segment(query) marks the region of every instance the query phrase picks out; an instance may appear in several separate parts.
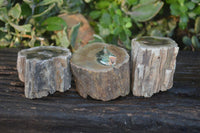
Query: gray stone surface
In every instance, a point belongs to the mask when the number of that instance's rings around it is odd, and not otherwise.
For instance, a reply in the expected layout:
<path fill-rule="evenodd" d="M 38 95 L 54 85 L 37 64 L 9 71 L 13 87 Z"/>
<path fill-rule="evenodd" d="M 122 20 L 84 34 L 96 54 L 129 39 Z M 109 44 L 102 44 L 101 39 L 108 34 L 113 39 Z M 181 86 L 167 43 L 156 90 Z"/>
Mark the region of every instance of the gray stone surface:
<path fill-rule="evenodd" d="M 17 66 L 18 73 L 20 80 L 24 82 L 25 84 L 25 95 L 26 97 L 31 99 L 35 98 L 39 98 L 49 95 L 47 94 L 52 94 L 56 91 L 64 92 L 64 91 L 68 90 L 71 86 L 71 79 L 70 64 L 69 62 L 71 57 L 71 53 L 68 49 L 59 47 L 49 46 L 40 46 L 42 47 L 38 47 L 22 50 L 18 53 Z"/>

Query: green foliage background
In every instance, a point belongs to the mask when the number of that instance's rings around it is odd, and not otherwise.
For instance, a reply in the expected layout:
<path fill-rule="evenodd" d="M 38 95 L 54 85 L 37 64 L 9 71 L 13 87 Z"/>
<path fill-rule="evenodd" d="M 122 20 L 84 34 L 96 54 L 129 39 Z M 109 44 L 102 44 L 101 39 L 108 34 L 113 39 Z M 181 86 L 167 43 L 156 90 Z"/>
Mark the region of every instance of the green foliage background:
<path fill-rule="evenodd" d="M 0 47 L 31 47 L 43 45 L 55 45 L 73 48 L 79 28 L 81 24 L 76 25 L 72 29 L 72 33 L 70 37 L 67 36 L 67 23 L 56 15 L 67 12 L 70 13 L 81 13 L 86 17 L 95 31 L 94 39 L 89 43 L 96 42 L 104 42 L 124 47 L 130 50 L 130 43 L 132 38 L 143 36 L 165 36 L 173 38 L 179 44 L 182 49 L 196 50 L 200 49 L 200 0 L 0 0 Z"/>

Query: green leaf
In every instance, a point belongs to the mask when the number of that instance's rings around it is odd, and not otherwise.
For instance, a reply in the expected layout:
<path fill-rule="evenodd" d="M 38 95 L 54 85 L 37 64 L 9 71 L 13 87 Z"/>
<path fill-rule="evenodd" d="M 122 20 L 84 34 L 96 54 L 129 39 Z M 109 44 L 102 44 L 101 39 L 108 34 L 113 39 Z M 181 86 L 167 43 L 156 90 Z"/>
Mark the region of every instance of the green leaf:
<path fill-rule="evenodd" d="M 125 45 L 126 49 L 131 50 L 131 41 L 127 36 L 127 38 L 124 42 L 123 40 L 123 45 Z"/>
<path fill-rule="evenodd" d="M 195 14 L 192 10 L 192 12 L 188 12 L 189 19 L 190 18 L 195 19 L 196 17 L 196 12 Z"/>
<path fill-rule="evenodd" d="M 185 29 L 187 26 L 188 20 L 189 20 L 187 15 L 182 15 L 184 16 L 180 16 L 179 26 L 181 29 Z"/>
<path fill-rule="evenodd" d="M 118 9 L 119 9 L 116 2 L 113 2 L 109 4 L 111 5 L 107 8 L 103 10 L 110 12 L 109 13 L 111 17 L 112 16 L 115 15 Z"/>
<path fill-rule="evenodd" d="M 196 34 L 200 33 L 200 17 L 197 17 L 195 21 L 195 32 Z"/>
<path fill-rule="evenodd" d="M 73 48 L 75 47 L 75 44 L 78 33 L 79 29 L 81 24 L 79 22 L 77 25 L 73 26 L 71 30 L 70 43 Z"/>
<path fill-rule="evenodd" d="M 184 5 L 184 1 L 186 0 L 178 0 L 179 3 L 182 7 Z"/>
<path fill-rule="evenodd" d="M 87 3 L 89 3 L 93 0 L 83 0 Z"/>
<path fill-rule="evenodd" d="M 177 22 L 173 20 L 169 20 L 171 21 L 168 21 L 168 26 L 170 31 L 172 31 L 176 28 L 177 24 Z"/>
<path fill-rule="evenodd" d="M 123 29 L 119 26 L 115 28 L 113 32 L 114 35 L 119 35 L 119 34 L 122 30 Z"/>
<path fill-rule="evenodd" d="M 8 32 L 8 31 L 7 27 L 0 27 L 0 39 L 3 31 L 4 33 L 7 32 Z"/>
<path fill-rule="evenodd" d="M 149 20 L 155 16 L 160 10 L 162 7 L 164 3 L 160 1 L 158 1 L 156 2 L 144 4 L 139 4 L 133 8 L 132 7 L 132 12 L 128 12 L 129 16 L 130 14 L 131 16 L 135 21 L 142 22 Z"/>
<path fill-rule="evenodd" d="M 127 22 L 125 26 L 127 28 L 128 28 L 132 27 L 132 23 L 131 22 Z"/>
<path fill-rule="evenodd" d="M 98 25 L 99 31 L 100 36 L 105 37 L 109 35 L 110 35 L 110 30 L 108 28 L 104 28 L 100 25 Z"/>
<path fill-rule="evenodd" d="M 68 12 L 73 13 L 78 13 L 82 12 L 83 8 L 84 8 L 84 4 L 83 0 L 66 0 L 64 1 L 65 5 L 64 3 L 65 6 L 62 7 L 66 7 Z"/>
<path fill-rule="evenodd" d="M 68 39 L 66 31 L 66 27 L 61 31 L 59 31 L 56 33 L 59 45 L 61 45 L 63 47 L 68 48 L 70 44 Z"/>
<path fill-rule="evenodd" d="M 9 10 L 8 15 L 14 17 L 12 18 L 18 19 L 20 17 L 21 13 L 21 8 L 18 2 L 16 5 Z"/>
<path fill-rule="evenodd" d="M 122 41 L 126 41 L 127 37 L 125 32 L 124 31 L 120 33 L 119 36 L 120 40 Z"/>
<path fill-rule="evenodd" d="M 6 38 L 5 37 L 6 35 L 10 35 L 5 33 L 3 28 L 0 28 L 0 39 Z"/>
<path fill-rule="evenodd" d="M 33 5 L 35 3 L 31 0 L 23 0 L 26 4 L 31 5 Z"/>
<path fill-rule="evenodd" d="M 166 0 L 166 3 L 170 4 L 178 2 L 175 0 Z"/>
<path fill-rule="evenodd" d="M 113 21 L 116 25 L 120 25 L 120 17 L 118 15 L 114 15 L 113 17 Z"/>
<path fill-rule="evenodd" d="M 191 10 L 194 9 L 195 5 L 193 2 L 187 2 L 186 5 L 188 8 L 189 9 Z"/>
<path fill-rule="evenodd" d="M 117 9 L 116 12 L 116 14 L 120 16 L 121 18 L 122 14 L 122 11 L 119 9 Z"/>
<path fill-rule="evenodd" d="M 97 42 L 101 42 L 104 43 L 105 42 L 103 38 L 100 36 L 96 34 L 94 34 L 93 37 L 94 39 L 89 41 L 88 45 L 89 44 Z"/>
<path fill-rule="evenodd" d="M 144 4 L 153 3 L 157 1 L 158 0 L 140 0 L 139 3 L 140 4 Z"/>
<path fill-rule="evenodd" d="M 21 14 L 24 18 L 27 17 L 31 16 L 32 12 L 31 9 L 28 4 L 24 3 L 21 4 L 22 13 Z"/>
<path fill-rule="evenodd" d="M 111 23 L 111 19 L 110 14 L 106 13 L 104 13 L 101 18 L 100 20 L 103 25 L 110 25 Z"/>
<path fill-rule="evenodd" d="M 2 33 L 0 30 L 0 48 L 3 47 L 9 46 L 11 44 L 12 36 L 13 35 L 8 34 L 3 31 Z"/>
<path fill-rule="evenodd" d="M 0 39 L 0 49 L 2 47 L 6 47 L 10 45 L 10 41 L 8 41 L 4 39 Z"/>
<path fill-rule="evenodd" d="M 119 36 L 120 40 L 124 43 L 123 44 L 126 48 L 130 50 L 131 49 L 130 40 L 129 38 L 124 31 L 120 33 Z"/>
<path fill-rule="evenodd" d="M 91 11 L 89 15 L 92 19 L 96 19 L 100 17 L 101 13 L 101 11 Z"/>
<path fill-rule="evenodd" d="M 131 19 L 127 17 L 125 17 L 124 19 L 123 17 L 123 22 L 126 23 L 131 22 Z"/>
<path fill-rule="evenodd" d="M 6 21 L 8 20 L 7 9 L 6 7 L 2 7 L 4 8 L 0 8 L 0 20 L 5 22 Z"/>
<path fill-rule="evenodd" d="M 164 36 L 162 32 L 161 31 L 161 30 L 154 28 L 156 29 L 152 29 L 150 32 L 150 36 L 156 36 L 163 37 Z"/>
<path fill-rule="evenodd" d="M 0 0 L 0 7 L 4 6 L 4 0 Z"/>
<path fill-rule="evenodd" d="M 175 4 L 171 4 L 170 6 L 171 14 L 177 16 L 178 16 L 182 13 L 181 12 L 179 9 L 179 5 Z"/>
<path fill-rule="evenodd" d="M 195 3 L 200 3 L 200 0 L 190 0 Z"/>
<path fill-rule="evenodd" d="M 97 9 L 103 9 L 108 8 L 108 7 L 110 4 L 110 2 L 105 0 L 101 0 L 100 2 L 96 3 L 96 5 L 95 5 Z"/>
<path fill-rule="evenodd" d="M 36 6 L 43 6 L 48 5 L 53 3 L 57 3 L 60 7 L 63 3 L 63 0 L 43 0 Z"/>
<path fill-rule="evenodd" d="M 41 13 L 39 14 L 34 15 L 31 17 L 35 18 L 40 17 L 47 13 L 52 9 L 54 8 L 55 4 L 54 2 L 53 4 L 49 5 L 49 7 Z"/>
<path fill-rule="evenodd" d="M 192 43 L 195 48 L 200 48 L 200 43 L 197 37 L 196 36 L 192 36 Z"/>
<path fill-rule="evenodd" d="M 114 28 L 115 27 L 114 24 L 111 24 L 108 26 L 111 34 L 113 34 Z"/>
<path fill-rule="evenodd" d="M 31 26 L 32 28 L 31 24 L 19 25 L 17 25 L 9 21 L 9 24 L 19 32 L 31 32 Z"/>
<path fill-rule="evenodd" d="M 28 43 L 29 47 L 34 47 L 34 46 L 36 42 L 35 31 L 33 30 L 32 29 L 31 34 L 32 38 L 31 39 Z"/>
<path fill-rule="evenodd" d="M 124 30 L 125 32 L 127 37 L 130 37 L 132 34 L 130 30 L 126 28 Z"/>
<path fill-rule="evenodd" d="M 42 26 L 44 26 L 45 27 L 47 31 L 56 31 L 63 30 L 66 26 L 67 28 L 67 24 L 66 23 L 62 18 L 58 17 L 50 17 L 46 19 L 42 24 Z"/>
<path fill-rule="evenodd" d="M 200 6 L 197 6 L 194 10 L 193 12 L 198 15 L 200 15 Z"/>
<path fill-rule="evenodd" d="M 192 44 L 191 40 L 188 36 L 184 36 L 182 39 L 182 42 L 187 46 L 191 46 Z"/>
<path fill-rule="evenodd" d="M 126 0 L 126 2 L 130 5 L 134 5 L 138 3 L 138 0 Z"/>
<path fill-rule="evenodd" d="M 185 5 L 183 6 L 178 7 L 180 8 L 181 13 L 185 13 L 189 10 L 188 9 Z"/>

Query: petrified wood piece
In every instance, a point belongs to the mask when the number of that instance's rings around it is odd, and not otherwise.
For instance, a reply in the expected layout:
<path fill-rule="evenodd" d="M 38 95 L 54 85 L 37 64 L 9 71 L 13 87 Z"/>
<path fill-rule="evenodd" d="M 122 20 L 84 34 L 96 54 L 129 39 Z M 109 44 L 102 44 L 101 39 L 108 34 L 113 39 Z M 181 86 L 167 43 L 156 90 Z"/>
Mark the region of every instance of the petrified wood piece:
<path fill-rule="evenodd" d="M 160 37 L 140 37 L 142 38 L 132 40 L 132 53 L 131 51 L 132 60 L 131 58 L 132 64 L 132 84 L 131 88 L 132 88 L 133 95 L 138 96 L 150 97 L 155 93 L 159 92 L 160 91 L 165 91 L 173 86 L 173 77 L 175 69 L 176 63 L 176 57 L 179 49 L 177 46 L 176 42 L 168 38 Z"/>
<path fill-rule="evenodd" d="M 60 47 L 48 46 L 44 46 L 42 47 L 38 47 L 22 50 L 19 53 L 18 51 L 17 67 L 19 78 L 19 79 L 25 83 L 25 96 L 30 99 L 35 98 L 40 98 L 48 95 L 49 93 L 52 94 L 56 91 L 64 92 L 64 91 L 69 89 L 71 86 L 71 80 L 70 63 L 69 63 L 71 56 L 71 52 L 67 49 L 62 48 Z"/>
<path fill-rule="evenodd" d="M 129 56 L 125 50 L 121 48 L 111 45 L 100 43 L 95 43 L 93 44 L 89 44 L 82 48 L 76 51 L 72 57 L 71 62 L 72 72 L 75 78 L 76 86 L 76 88 L 79 93 L 82 97 L 87 98 L 88 95 L 93 98 L 96 99 L 106 101 L 113 99 L 114 99 L 120 96 L 124 96 L 128 94 L 130 90 L 130 76 L 129 71 L 130 73 L 129 66 Z M 110 53 L 108 52 L 109 50 L 111 54 L 112 53 L 109 57 L 109 62 L 107 62 L 108 65 L 105 64 L 98 60 L 106 61 L 106 56 Z M 99 56 L 103 50 L 106 54 L 103 58 L 103 55 Z M 105 51 L 105 46 L 107 50 L 108 51 Z"/>

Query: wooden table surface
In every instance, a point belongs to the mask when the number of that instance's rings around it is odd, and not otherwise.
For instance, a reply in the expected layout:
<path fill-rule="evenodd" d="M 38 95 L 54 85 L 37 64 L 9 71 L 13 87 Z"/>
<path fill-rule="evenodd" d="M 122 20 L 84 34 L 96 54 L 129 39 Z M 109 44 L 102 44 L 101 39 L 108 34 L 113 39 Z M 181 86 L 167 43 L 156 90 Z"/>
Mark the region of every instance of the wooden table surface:
<path fill-rule="evenodd" d="M 105 102 L 94 100 L 90 98 L 86 99 L 81 98 L 76 92 L 74 83 L 72 83 L 72 88 L 64 93 L 56 93 L 45 98 L 32 100 L 26 99 L 24 96 L 24 84 L 19 81 L 16 68 L 17 49 L 0 49 L 0 132 L 4 133 L 7 132 L 23 132 L 27 133 L 32 132 L 57 132 L 55 133 L 69 132 L 115 132 L 156 132 L 160 133 L 167 132 L 184 133 L 182 132 L 194 133 L 192 132 L 200 133 L 200 52 L 195 52 L 183 51 L 179 52 L 177 60 L 177 65 L 174 80 L 174 87 L 168 91 L 159 93 L 150 98 L 141 98 L 135 97 L 131 94 L 125 97 L 121 97 L 115 100 Z"/>

